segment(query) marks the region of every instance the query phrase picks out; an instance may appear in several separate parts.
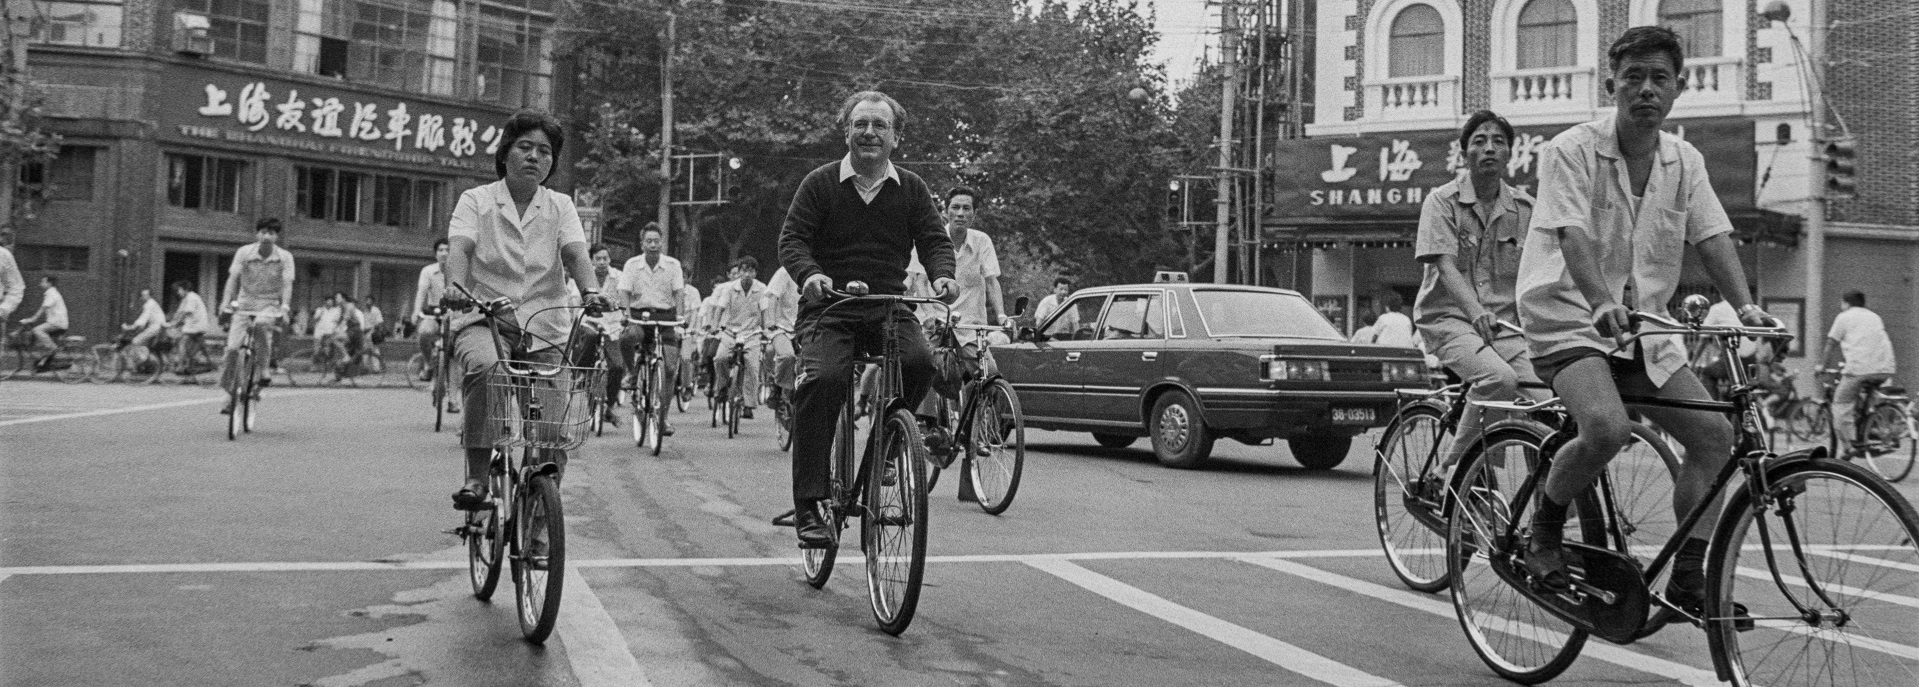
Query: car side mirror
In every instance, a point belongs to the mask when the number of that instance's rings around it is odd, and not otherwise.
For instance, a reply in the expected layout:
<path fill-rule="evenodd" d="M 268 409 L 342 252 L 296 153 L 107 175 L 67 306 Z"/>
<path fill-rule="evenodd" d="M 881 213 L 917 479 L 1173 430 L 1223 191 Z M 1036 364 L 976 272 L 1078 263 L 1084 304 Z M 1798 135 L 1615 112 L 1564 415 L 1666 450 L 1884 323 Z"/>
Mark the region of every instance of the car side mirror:
<path fill-rule="evenodd" d="M 1029 302 L 1029 298 L 1025 296 L 1021 296 L 1016 299 L 1010 316 L 1016 318 L 1025 314 Z"/>

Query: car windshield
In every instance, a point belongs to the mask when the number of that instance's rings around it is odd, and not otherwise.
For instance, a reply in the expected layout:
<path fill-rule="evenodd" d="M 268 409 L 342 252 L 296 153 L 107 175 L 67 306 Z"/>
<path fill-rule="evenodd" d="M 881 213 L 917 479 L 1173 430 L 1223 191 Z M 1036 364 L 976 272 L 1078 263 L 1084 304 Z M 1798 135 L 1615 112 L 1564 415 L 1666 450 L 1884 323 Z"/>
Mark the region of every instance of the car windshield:
<path fill-rule="evenodd" d="M 1193 290 L 1193 294 L 1211 337 L 1281 337 L 1344 340 L 1336 328 L 1304 298 L 1294 294 L 1230 290 Z"/>

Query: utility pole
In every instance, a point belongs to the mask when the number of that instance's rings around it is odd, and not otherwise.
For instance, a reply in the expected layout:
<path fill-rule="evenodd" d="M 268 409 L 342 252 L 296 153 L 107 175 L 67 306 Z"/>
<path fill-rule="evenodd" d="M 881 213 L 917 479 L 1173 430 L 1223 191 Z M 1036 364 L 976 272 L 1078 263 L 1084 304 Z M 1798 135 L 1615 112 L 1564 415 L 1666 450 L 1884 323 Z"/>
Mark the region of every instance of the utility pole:
<path fill-rule="evenodd" d="M 1809 4 L 1809 22 L 1808 43 L 1806 52 L 1812 77 L 1808 86 L 1811 129 L 1808 138 L 1811 151 L 1811 163 L 1807 177 L 1810 196 L 1805 224 L 1806 238 L 1804 249 L 1806 284 L 1805 330 L 1799 334 L 1805 342 L 1804 350 L 1808 356 L 1819 355 L 1824 346 L 1823 303 L 1826 219 L 1828 204 L 1822 148 L 1827 136 L 1827 104 L 1824 86 L 1827 62 L 1825 55 L 1827 39 L 1827 0 L 1811 0 Z"/>
<path fill-rule="evenodd" d="M 27 46 L 30 33 L 30 25 L 25 17 L 15 17 L 12 12 L 12 4 L 8 3 L 0 17 L 6 24 L 4 28 L 8 63 L 6 73 L 7 81 L 6 106 L 3 125 L 11 129 L 19 130 L 19 116 L 23 108 L 27 63 Z M 14 198 L 19 177 L 17 155 L 0 155 L 0 228 L 17 230 L 12 224 Z"/>
<path fill-rule="evenodd" d="M 1249 166 L 1252 170 L 1250 208 L 1250 221 L 1242 227 L 1242 244 L 1247 255 L 1243 258 L 1242 280 L 1249 285 L 1262 285 L 1264 276 L 1263 255 L 1263 219 L 1265 215 L 1266 192 L 1263 182 L 1264 149 L 1267 96 L 1267 85 L 1270 79 L 1270 65 L 1267 50 L 1270 11 L 1282 0 L 1259 0 L 1256 23 L 1257 47 L 1257 94 L 1253 111 L 1254 140 L 1252 161 Z"/>
<path fill-rule="evenodd" d="M 1236 144 L 1234 138 L 1235 98 L 1238 87 L 1238 0 L 1225 0 L 1221 4 L 1222 32 L 1221 53 L 1223 76 L 1219 145 L 1219 169 L 1217 174 L 1216 229 L 1213 263 L 1213 282 L 1222 284 L 1230 281 L 1230 252 L 1233 206 Z"/>
<path fill-rule="evenodd" d="M 675 40 L 676 14 L 669 4 L 662 54 L 661 109 L 662 118 L 661 131 L 661 154 L 660 167 L 661 181 L 659 191 L 658 222 L 661 228 L 662 240 L 670 246 L 668 238 L 672 236 L 671 209 L 673 127 L 673 69 Z M 697 245 L 697 241 L 689 237 L 688 243 Z"/>

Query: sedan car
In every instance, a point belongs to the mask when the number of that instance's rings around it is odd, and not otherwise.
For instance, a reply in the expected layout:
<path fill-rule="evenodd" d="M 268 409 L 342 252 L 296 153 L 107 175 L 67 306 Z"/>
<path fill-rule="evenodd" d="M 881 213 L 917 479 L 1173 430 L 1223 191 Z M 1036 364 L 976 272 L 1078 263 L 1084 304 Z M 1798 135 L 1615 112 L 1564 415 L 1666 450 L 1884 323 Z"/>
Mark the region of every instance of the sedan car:
<path fill-rule="evenodd" d="M 1158 283 L 1092 288 L 1075 293 L 1036 328 L 1021 330 L 1018 342 L 992 347 L 996 362 L 1017 391 L 1028 428 L 1090 432 L 1103 447 L 1123 447 L 1149 436 L 1159 462 L 1175 468 L 1200 466 L 1220 437 L 1259 446 L 1284 437 L 1297 461 L 1311 469 L 1329 469 L 1344 461 L 1354 436 L 1390 421 L 1396 403 L 1394 389 L 1425 386 L 1427 369 L 1417 349 L 1351 343 L 1297 291 L 1232 285 Z"/>

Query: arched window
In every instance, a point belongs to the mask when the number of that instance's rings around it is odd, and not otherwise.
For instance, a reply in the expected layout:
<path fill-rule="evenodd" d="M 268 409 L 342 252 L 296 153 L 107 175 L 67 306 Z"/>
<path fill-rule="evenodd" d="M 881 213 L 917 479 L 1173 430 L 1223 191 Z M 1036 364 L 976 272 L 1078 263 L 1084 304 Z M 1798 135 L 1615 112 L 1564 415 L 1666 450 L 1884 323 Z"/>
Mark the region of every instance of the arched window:
<path fill-rule="evenodd" d="M 1407 7 L 1394 18 L 1390 28 L 1388 77 L 1399 77 L 1439 75 L 1444 73 L 1444 26 L 1438 10 L 1427 4 L 1415 4 Z"/>
<path fill-rule="evenodd" d="M 1576 64 L 1577 16 L 1570 0 L 1531 0 L 1520 12 L 1517 24 L 1517 69 L 1528 69 L 1572 66 Z"/>
<path fill-rule="evenodd" d="M 1663 0 L 1660 5 L 1659 24 L 1675 31 L 1680 37 L 1687 58 L 1722 56 L 1723 26 L 1723 0 Z"/>

